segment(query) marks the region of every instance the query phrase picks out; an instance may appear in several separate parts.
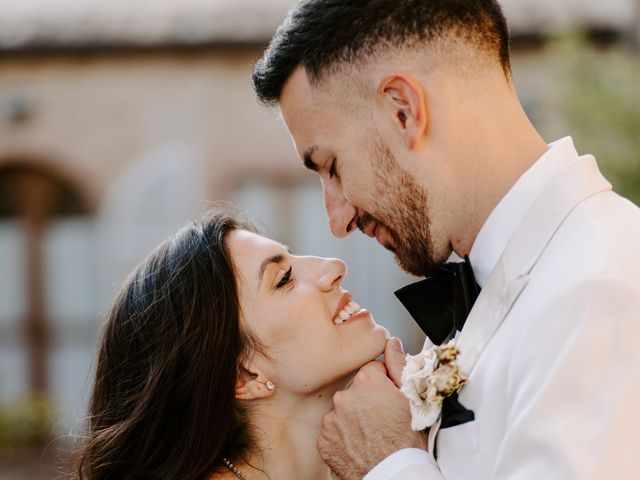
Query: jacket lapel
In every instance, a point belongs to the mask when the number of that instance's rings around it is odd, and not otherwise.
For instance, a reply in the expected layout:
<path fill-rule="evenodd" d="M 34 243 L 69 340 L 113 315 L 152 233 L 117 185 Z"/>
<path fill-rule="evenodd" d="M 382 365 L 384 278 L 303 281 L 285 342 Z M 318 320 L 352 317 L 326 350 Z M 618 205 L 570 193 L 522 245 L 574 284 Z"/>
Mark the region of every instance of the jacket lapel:
<path fill-rule="evenodd" d="M 534 203 L 513 235 L 473 308 L 465 326 L 458 339 L 458 344 L 461 352 L 459 362 L 461 370 L 468 376 L 472 371 L 484 350 L 528 282 L 529 274 L 560 226 L 575 207 L 593 195 L 611 190 L 611 186 L 598 170 L 595 160 L 592 156 L 584 156 L 576 159 L 554 177 Z"/>

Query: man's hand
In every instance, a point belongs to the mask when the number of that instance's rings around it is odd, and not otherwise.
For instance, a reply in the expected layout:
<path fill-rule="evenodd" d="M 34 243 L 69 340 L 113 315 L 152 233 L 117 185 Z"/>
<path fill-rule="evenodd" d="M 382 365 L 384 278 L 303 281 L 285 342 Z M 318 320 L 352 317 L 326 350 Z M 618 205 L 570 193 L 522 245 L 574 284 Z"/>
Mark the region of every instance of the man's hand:
<path fill-rule="evenodd" d="M 316 443 L 321 456 L 337 477 L 343 480 L 362 479 L 375 465 L 394 452 L 404 448 L 414 447 L 426 449 L 426 435 L 412 431 L 410 427 L 410 415 L 408 401 L 400 392 L 394 382 L 399 382 L 404 358 L 404 353 L 398 339 L 390 339 L 385 350 L 385 358 L 393 380 L 389 378 L 384 364 L 377 361 L 371 362 L 362 367 L 347 390 L 338 392 L 334 395 L 333 402 L 334 409 L 324 417 L 322 434 Z"/>
<path fill-rule="evenodd" d="M 388 376 L 394 383 L 400 389 L 402 371 L 406 363 L 406 355 L 403 349 L 401 341 L 397 337 L 392 337 L 387 342 L 384 353 L 384 361 Z"/>

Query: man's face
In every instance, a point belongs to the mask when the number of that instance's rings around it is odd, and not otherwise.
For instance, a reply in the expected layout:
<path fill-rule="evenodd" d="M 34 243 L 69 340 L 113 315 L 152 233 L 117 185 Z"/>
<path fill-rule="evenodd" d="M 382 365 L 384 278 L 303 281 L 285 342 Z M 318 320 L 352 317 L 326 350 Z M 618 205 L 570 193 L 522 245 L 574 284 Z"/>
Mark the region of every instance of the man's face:
<path fill-rule="evenodd" d="M 415 275 L 423 275 L 433 269 L 435 263 L 431 239 L 426 191 L 406 172 L 401 169 L 388 146 L 384 144 L 371 119 L 364 120 L 338 102 L 321 101 L 317 90 L 309 84 L 304 68 L 298 68 L 283 89 L 280 105 L 285 122 L 293 138 L 296 149 L 307 167 L 317 172 L 323 185 L 324 201 L 332 233 L 338 237 L 345 237 L 357 228 L 393 252 L 400 267 Z"/>

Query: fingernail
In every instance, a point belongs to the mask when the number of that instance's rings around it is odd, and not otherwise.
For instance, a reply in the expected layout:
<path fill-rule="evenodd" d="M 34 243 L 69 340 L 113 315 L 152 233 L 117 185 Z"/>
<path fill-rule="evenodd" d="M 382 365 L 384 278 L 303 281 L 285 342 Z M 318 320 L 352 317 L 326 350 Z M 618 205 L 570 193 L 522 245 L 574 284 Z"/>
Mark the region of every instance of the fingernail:
<path fill-rule="evenodd" d="M 402 352 L 403 350 L 403 348 L 402 343 L 400 339 L 396 337 L 394 337 L 390 340 L 392 341 L 392 345 L 391 345 L 394 350 Z"/>

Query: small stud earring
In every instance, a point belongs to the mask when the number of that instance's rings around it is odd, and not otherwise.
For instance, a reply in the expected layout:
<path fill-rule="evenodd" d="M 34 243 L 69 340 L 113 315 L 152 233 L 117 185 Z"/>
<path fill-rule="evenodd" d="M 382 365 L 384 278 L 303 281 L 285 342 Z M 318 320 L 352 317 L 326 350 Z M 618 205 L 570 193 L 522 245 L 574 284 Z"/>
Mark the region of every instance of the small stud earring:
<path fill-rule="evenodd" d="M 275 389 L 275 383 L 274 385 L 271 381 L 267 381 L 265 384 L 267 390 L 272 391 Z"/>

